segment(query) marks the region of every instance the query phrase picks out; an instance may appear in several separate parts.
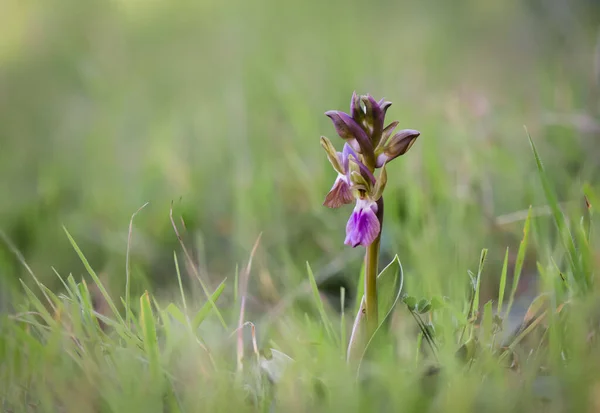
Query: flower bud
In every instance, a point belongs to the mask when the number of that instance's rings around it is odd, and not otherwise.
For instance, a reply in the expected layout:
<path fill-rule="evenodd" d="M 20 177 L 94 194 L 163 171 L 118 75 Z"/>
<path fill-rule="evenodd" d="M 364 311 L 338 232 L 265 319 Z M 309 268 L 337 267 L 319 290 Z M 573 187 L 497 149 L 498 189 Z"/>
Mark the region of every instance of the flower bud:
<path fill-rule="evenodd" d="M 352 171 L 350 174 L 350 180 L 354 188 L 357 189 L 367 191 L 369 190 L 371 186 L 370 185 L 367 181 L 362 175 L 362 174 L 356 171 Z"/>
<path fill-rule="evenodd" d="M 385 147 L 383 153 L 379 154 L 376 160 L 376 167 L 381 167 L 385 162 L 389 162 L 397 157 L 405 154 L 412 146 L 420 134 L 420 132 L 412 129 L 406 129 L 400 131 L 393 136 Z"/>
<path fill-rule="evenodd" d="M 329 139 L 321 135 L 321 139 L 320 141 L 322 146 L 326 152 L 329 161 L 333 167 L 339 174 L 345 174 L 343 166 L 340 161 L 340 155 L 335 149 L 333 145 Z"/>
<path fill-rule="evenodd" d="M 376 147 L 382 139 L 382 135 L 386 112 L 391 105 L 391 102 L 384 101 L 383 99 L 378 102 L 370 95 L 362 96 L 361 99 L 365 106 L 365 123 L 367 124 L 373 146 Z"/>
<path fill-rule="evenodd" d="M 380 199 L 383 194 L 385 187 L 387 183 L 387 177 L 386 164 L 384 163 L 374 188 L 373 191 L 373 200 L 376 201 Z"/>
<path fill-rule="evenodd" d="M 360 152 L 368 156 L 373 153 L 373 146 L 370 139 L 365 132 L 354 119 L 353 119 L 346 113 L 339 111 L 329 111 L 324 114 L 329 117 L 333 122 L 336 131 L 341 138 L 347 141 L 356 140 L 360 148 Z"/>
<path fill-rule="evenodd" d="M 362 127 L 364 120 L 365 116 L 365 112 L 361 104 L 361 100 L 359 96 L 354 91 L 351 100 L 350 113 L 353 119 Z"/>
<path fill-rule="evenodd" d="M 379 146 L 381 146 L 385 145 L 395 129 L 399 123 L 398 121 L 395 121 L 391 123 L 383 130 L 382 135 L 381 141 L 379 142 Z"/>

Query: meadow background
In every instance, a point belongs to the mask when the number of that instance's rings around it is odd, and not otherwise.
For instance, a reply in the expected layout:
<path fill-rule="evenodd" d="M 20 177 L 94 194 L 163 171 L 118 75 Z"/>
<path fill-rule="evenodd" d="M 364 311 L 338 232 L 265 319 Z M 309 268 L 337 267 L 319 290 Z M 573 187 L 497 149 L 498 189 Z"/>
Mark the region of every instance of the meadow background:
<path fill-rule="evenodd" d="M 352 91 L 393 101 L 387 117 L 422 133 L 409 153 L 390 165 L 382 246 L 382 266 L 397 253 L 404 267 L 405 289 L 416 296 L 446 296 L 459 303 L 468 296 L 468 270 L 476 272 L 482 247 L 490 251 L 482 279 L 482 303 L 495 297 L 506 247 L 513 266 L 527 208 L 547 205 L 523 125 L 532 134 L 559 200 L 580 213 L 584 210 L 583 184 L 599 189 L 600 165 L 600 3 L 593 1 L 371 1 L 259 1 L 65 0 L 28 1 L 4 0 L 0 17 L 0 224 L 0 310 L 10 315 L 29 302 L 18 279 L 33 288 L 36 284 L 14 251 L 18 251 L 40 281 L 57 294 L 64 289 L 56 273 L 93 283 L 62 229 L 65 225 L 113 297 L 124 296 L 128 225 L 133 212 L 150 202 L 135 218 L 130 252 L 132 297 L 138 297 L 146 290 L 160 302 L 180 301 L 173 251 L 177 251 L 189 307 L 200 308 L 207 300 L 186 262 L 168 216 L 171 205 L 185 244 L 212 292 L 226 276 L 229 283 L 218 306 L 233 319 L 238 311 L 233 284 L 237 268 L 244 268 L 255 240 L 262 233 L 249 284 L 248 319 L 256 322 L 258 339 L 267 342 L 273 319 L 300 317 L 313 306 L 306 271 L 307 260 L 334 310 L 339 308 L 339 285 L 346 287 L 346 303 L 354 303 L 363 251 L 343 245 L 345 223 L 352 207 L 332 211 L 321 204 L 335 177 L 318 140 L 324 134 L 341 149 L 342 143 L 324 112 L 331 109 L 348 110 Z M 527 253 L 518 294 L 526 307 L 536 291 L 536 260 L 546 265 L 559 248 L 549 215 L 535 218 L 536 234 Z M 218 320 L 210 318 L 208 331 L 218 328 Z"/>

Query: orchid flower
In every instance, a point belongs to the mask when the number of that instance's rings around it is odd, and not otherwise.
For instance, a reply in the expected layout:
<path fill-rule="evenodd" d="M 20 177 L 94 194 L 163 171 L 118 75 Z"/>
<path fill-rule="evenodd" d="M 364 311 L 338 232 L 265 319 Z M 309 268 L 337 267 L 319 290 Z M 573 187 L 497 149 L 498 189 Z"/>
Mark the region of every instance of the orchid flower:
<path fill-rule="evenodd" d="M 393 134 L 398 122 L 393 122 L 384 128 L 385 114 L 392 103 L 383 100 L 377 101 L 369 95 L 359 96 L 353 93 L 349 114 L 339 111 L 329 111 L 325 113 L 332 121 L 338 134 L 345 142 L 342 152 L 337 152 L 331 142 L 325 137 L 321 137 L 321 143 L 327 154 L 329 161 L 338 174 L 331 189 L 325 198 L 324 205 L 331 208 L 337 208 L 356 201 L 355 207 L 347 223 L 345 244 L 355 247 L 359 245 L 368 246 L 378 237 L 381 230 L 381 221 L 377 216 L 379 208 L 377 204 L 382 194 L 385 183 L 381 186 L 382 175 L 377 181 L 372 173 L 377 168 L 383 168 L 385 164 L 406 153 L 414 143 L 420 133 L 416 130 L 406 129 Z M 363 178 L 363 183 L 351 179 L 352 171 Z M 377 194 L 371 191 L 377 186 Z"/>
<path fill-rule="evenodd" d="M 321 143 L 337 175 L 333 185 L 325 199 L 324 205 L 331 208 L 337 208 L 355 201 L 355 206 L 346 225 L 346 235 L 344 243 L 354 248 L 360 245 L 366 247 L 365 262 L 365 311 L 368 336 L 372 336 L 378 327 L 377 280 L 379 248 L 383 219 L 383 192 L 387 182 L 386 165 L 409 150 L 420 134 L 417 130 L 407 129 L 393 133 L 399 122 L 395 121 L 384 127 L 386 113 L 391 103 L 384 100 L 377 101 L 369 95 L 359 96 L 353 92 L 350 107 L 350 114 L 339 111 L 329 111 L 324 114 L 332 120 L 337 133 L 345 142 L 342 153 L 337 152 L 333 144 L 325 137 L 321 137 Z M 377 168 L 382 168 L 376 179 L 374 173 Z M 350 348 L 353 342 L 351 337 Z"/>

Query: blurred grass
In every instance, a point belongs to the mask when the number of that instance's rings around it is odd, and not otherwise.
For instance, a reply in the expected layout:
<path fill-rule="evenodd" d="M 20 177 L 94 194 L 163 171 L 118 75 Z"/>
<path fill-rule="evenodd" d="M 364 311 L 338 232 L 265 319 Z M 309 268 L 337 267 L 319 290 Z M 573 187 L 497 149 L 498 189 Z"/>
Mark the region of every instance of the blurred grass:
<path fill-rule="evenodd" d="M 390 166 L 382 248 L 387 262 L 397 253 L 403 264 L 407 289 L 417 295 L 444 295 L 460 301 L 467 296 L 467 270 L 476 270 L 482 247 L 489 251 L 481 292 L 481 304 L 494 296 L 507 245 L 511 275 L 525 220 L 493 226 L 496 217 L 546 204 L 523 125 L 532 133 L 559 201 L 582 205 L 582 183 L 598 188 L 600 149 L 600 52 L 598 38 L 600 8 L 595 1 L 417 2 L 277 2 L 270 0 L 243 2 L 49 0 L 45 2 L 4 0 L 0 16 L 0 212 L 0 227 L 40 280 L 54 292 L 62 288 L 51 267 L 78 280 L 87 273 L 62 230 L 66 226 L 113 297 L 123 296 L 125 285 L 125 256 L 130 215 L 146 202 L 151 202 L 136 218 L 131 251 L 133 297 L 149 290 L 166 300 L 179 295 L 172 251 L 180 248 L 168 217 L 172 200 L 176 222 L 185 221 L 183 236 L 212 292 L 246 260 L 255 238 L 263 232 L 251 285 L 253 314 L 262 315 L 272 307 L 279 308 L 301 290 L 310 299 L 304 263 L 310 262 L 318 283 L 331 276 L 347 278 L 346 301 L 351 304 L 361 262 L 361 254 L 342 245 L 347 211 L 332 211 L 320 205 L 334 177 L 317 140 L 322 134 L 341 144 L 323 111 L 347 108 L 353 90 L 393 101 L 388 118 L 400 120 L 400 127 L 419 129 L 421 136 L 409 154 Z M 19 280 L 35 285 L 7 244 L 0 244 L 0 308 L 12 309 L 25 299 Z M 536 272 L 535 258 L 547 263 L 561 247 L 550 216 L 532 220 L 534 245 L 526 255 L 523 270 L 524 293 Z M 198 310 L 205 297 L 180 259 L 185 286 Z"/>
<path fill-rule="evenodd" d="M 542 140 L 542 151 L 554 179 L 559 181 L 561 200 L 573 200 L 571 179 L 593 179 L 597 174 L 597 133 L 581 133 L 577 124 L 554 126 L 545 124 L 552 113 L 597 115 L 598 80 L 594 78 L 595 21 L 589 21 L 595 3 L 563 3 L 509 2 L 500 7 L 487 2 L 463 1 L 450 6 L 441 1 L 427 5 L 378 2 L 368 6 L 344 2 L 282 4 L 264 0 L 257 3 L 177 2 L 7 2 L 3 19 L 9 22 L 0 55 L 0 121 L 1 151 L 0 224 L 41 278 L 52 279 L 51 264 L 61 272 L 83 272 L 61 233 L 61 223 L 72 232 L 95 267 L 109 278 L 114 288 L 120 288 L 129 215 L 148 200 L 151 204 L 138 218 L 132 258 L 135 290 L 173 284 L 172 252 L 176 242 L 167 218 L 169 202 L 175 200 L 175 214 L 183 216 L 201 263 L 210 273 L 228 273 L 245 254 L 259 231 L 265 231 L 264 263 L 279 274 L 276 288 L 287 288 L 303 275 L 302 261 L 325 263 L 340 254 L 344 215 L 320 206 L 332 177 L 317 141 L 320 134 L 335 135 L 323 112 L 332 108 L 346 108 L 353 89 L 393 100 L 390 116 L 423 133 L 411 156 L 393 165 L 384 249 L 402 252 L 403 259 L 416 274 L 436 274 L 439 268 L 462 272 L 476 261 L 476 252 L 494 236 L 482 218 L 485 213 L 498 215 L 542 203 L 539 191 L 528 178 L 534 169 L 522 131 L 523 123 Z M 22 268 L 3 252 L 3 264 L 10 267 L 2 281 L 14 287 Z M 439 262 L 421 259 L 433 252 Z"/>

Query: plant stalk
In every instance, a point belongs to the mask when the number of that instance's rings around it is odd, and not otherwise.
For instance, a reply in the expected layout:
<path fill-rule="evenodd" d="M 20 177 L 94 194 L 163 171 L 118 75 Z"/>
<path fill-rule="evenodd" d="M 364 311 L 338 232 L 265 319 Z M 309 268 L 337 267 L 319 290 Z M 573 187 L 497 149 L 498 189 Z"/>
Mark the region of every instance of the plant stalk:
<path fill-rule="evenodd" d="M 365 296 L 366 300 L 365 307 L 366 311 L 367 335 L 367 342 L 373 335 L 378 327 L 378 307 L 377 284 L 378 266 L 380 245 L 381 233 L 383 222 L 383 196 L 377 201 L 378 209 L 377 216 L 380 223 L 380 232 L 374 242 L 367 247 L 365 259 L 366 260 L 365 271 Z"/>

